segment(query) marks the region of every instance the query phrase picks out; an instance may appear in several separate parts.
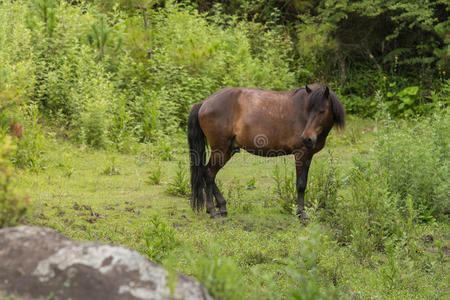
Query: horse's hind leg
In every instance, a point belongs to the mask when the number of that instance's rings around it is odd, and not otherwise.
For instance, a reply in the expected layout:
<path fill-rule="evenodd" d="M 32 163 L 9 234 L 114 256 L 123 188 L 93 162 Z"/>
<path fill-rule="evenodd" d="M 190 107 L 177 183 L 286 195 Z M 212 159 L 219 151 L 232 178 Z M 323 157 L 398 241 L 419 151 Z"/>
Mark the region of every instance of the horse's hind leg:
<path fill-rule="evenodd" d="M 231 156 L 229 149 L 223 151 L 216 149 L 211 152 L 210 160 L 207 166 L 206 179 L 205 177 L 206 185 L 206 210 L 210 213 L 212 218 L 217 217 L 221 215 L 225 216 L 227 215 L 226 208 L 226 202 L 224 198 L 221 194 L 215 182 L 215 178 L 218 172 L 225 164 L 229 160 Z M 216 211 L 213 200 L 213 196 L 215 196 L 219 207 L 219 212 Z"/>
<path fill-rule="evenodd" d="M 222 194 L 221 193 L 216 183 L 214 182 L 213 191 L 214 197 L 215 197 L 217 202 L 216 205 L 219 209 L 219 214 L 220 212 L 221 216 L 227 216 L 226 205 L 226 201 Z"/>

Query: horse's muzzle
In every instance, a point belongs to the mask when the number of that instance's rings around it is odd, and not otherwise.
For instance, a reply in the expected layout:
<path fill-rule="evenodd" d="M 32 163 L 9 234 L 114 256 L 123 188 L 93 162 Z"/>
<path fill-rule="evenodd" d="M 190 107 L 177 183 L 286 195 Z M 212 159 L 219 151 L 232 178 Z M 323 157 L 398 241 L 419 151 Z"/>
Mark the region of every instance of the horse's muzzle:
<path fill-rule="evenodd" d="M 308 148 L 309 148 L 309 149 L 314 147 L 316 140 L 311 138 L 312 137 L 302 137 L 303 144 Z"/>

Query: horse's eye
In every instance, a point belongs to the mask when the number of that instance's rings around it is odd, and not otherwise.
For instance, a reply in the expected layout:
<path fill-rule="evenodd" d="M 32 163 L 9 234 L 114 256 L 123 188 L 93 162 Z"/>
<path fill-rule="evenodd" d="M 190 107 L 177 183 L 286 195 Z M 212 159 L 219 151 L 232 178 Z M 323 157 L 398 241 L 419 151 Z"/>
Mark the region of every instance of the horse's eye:
<path fill-rule="evenodd" d="M 320 114 L 324 114 L 325 112 L 325 110 L 320 110 L 319 112 Z"/>

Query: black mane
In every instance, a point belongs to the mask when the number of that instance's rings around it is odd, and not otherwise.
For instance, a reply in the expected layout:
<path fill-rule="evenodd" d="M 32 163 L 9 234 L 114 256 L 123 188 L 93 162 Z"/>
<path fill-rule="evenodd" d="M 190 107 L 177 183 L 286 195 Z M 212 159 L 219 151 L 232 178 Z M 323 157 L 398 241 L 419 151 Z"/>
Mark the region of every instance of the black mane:
<path fill-rule="evenodd" d="M 299 88 L 301 87 L 297 88 L 295 88 L 289 91 L 291 94 L 291 96 L 295 96 L 295 94 L 301 90 L 305 90 L 305 88 L 303 87 Z"/>

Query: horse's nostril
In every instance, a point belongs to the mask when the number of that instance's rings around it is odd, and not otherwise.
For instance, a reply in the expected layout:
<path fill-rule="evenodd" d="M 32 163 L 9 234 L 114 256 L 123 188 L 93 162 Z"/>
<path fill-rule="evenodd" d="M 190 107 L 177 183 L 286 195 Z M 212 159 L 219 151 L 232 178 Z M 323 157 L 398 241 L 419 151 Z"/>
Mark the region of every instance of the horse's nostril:
<path fill-rule="evenodd" d="M 311 148 L 313 146 L 313 142 L 312 138 L 308 137 L 304 137 L 306 138 L 303 138 L 303 141 L 306 147 Z"/>

